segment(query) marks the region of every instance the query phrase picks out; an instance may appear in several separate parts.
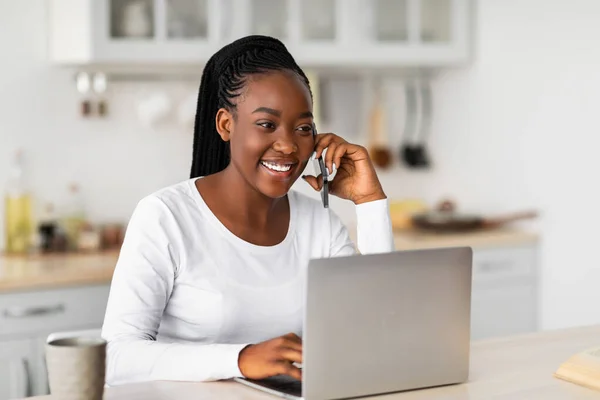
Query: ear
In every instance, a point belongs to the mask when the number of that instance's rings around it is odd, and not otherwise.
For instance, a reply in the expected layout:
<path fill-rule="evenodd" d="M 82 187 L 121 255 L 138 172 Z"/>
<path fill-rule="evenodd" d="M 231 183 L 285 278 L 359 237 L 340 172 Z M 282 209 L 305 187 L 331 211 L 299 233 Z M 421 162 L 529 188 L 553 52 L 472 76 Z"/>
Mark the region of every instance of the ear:
<path fill-rule="evenodd" d="M 220 108 L 217 112 L 216 117 L 216 129 L 223 141 L 230 141 L 230 134 L 232 129 L 233 123 L 233 117 L 232 113 L 224 108 Z"/>

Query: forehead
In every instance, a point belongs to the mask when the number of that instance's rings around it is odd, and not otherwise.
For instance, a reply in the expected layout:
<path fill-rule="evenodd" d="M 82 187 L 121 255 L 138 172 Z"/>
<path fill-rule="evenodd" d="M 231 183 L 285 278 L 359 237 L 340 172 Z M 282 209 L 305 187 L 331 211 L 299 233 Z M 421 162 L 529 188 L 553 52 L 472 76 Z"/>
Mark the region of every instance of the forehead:
<path fill-rule="evenodd" d="M 260 107 L 267 107 L 279 110 L 283 112 L 287 109 L 301 110 L 301 112 L 308 111 L 312 111 L 312 102 L 308 88 L 302 80 L 296 73 L 289 71 L 275 71 L 266 73 L 254 74 L 247 79 L 246 86 L 238 104 L 238 109 L 254 109 Z"/>

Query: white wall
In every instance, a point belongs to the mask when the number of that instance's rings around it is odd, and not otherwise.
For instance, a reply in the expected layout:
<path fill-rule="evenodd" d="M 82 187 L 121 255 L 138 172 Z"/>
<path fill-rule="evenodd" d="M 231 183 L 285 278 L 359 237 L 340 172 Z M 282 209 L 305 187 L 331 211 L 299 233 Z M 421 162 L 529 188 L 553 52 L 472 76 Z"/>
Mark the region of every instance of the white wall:
<path fill-rule="evenodd" d="M 543 328 L 554 328 L 600 322 L 600 255 L 598 251 L 600 212 L 600 193 L 597 184 L 600 168 L 598 124 L 598 105 L 600 101 L 600 23 L 600 2 L 593 0 L 560 1 L 536 0 L 481 0 L 479 4 L 479 18 L 477 34 L 476 62 L 466 70 L 449 72 L 437 83 L 436 102 L 438 107 L 434 143 L 440 170 L 425 184 L 432 192 L 452 187 L 471 205 L 481 204 L 490 209 L 508 208 L 531 204 L 539 206 L 543 213 L 542 228 L 543 240 L 541 256 L 544 276 Z"/>
<path fill-rule="evenodd" d="M 446 72 L 435 81 L 435 112 L 431 149 L 435 169 L 430 172 L 416 173 L 397 168 L 380 176 L 390 197 L 421 197 L 432 202 L 448 194 L 457 199 L 464 210 L 497 212 L 538 205 L 542 212 L 544 292 L 543 328 L 552 328 L 600 322 L 599 255 L 596 249 L 600 194 L 594 187 L 594 173 L 600 169 L 600 158 L 596 156 L 600 143 L 596 130 L 596 105 L 600 103 L 600 48 L 596 43 L 600 33 L 600 3 L 595 0 L 557 1 L 529 0 L 479 0 L 474 63 L 470 67 Z M 187 177 L 191 155 L 191 132 L 174 124 L 154 129 L 142 128 L 134 117 L 135 100 L 159 87 L 136 83 L 119 83 L 112 88 L 109 119 L 86 121 L 76 116 L 77 98 L 71 73 L 54 69 L 46 65 L 46 13 L 44 0 L 0 1 L 0 183 L 6 180 L 6 161 L 12 146 L 23 145 L 27 152 L 32 184 L 41 200 L 60 202 L 70 181 L 81 182 L 91 218 L 98 221 L 126 219 L 138 199 L 154 190 Z M 336 90 L 333 124 L 337 131 L 359 139 L 358 97 L 342 93 L 351 87 L 342 83 Z M 397 145 L 403 117 L 396 104 L 390 104 L 392 141 Z M 179 99 L 197 89 L 195 84 L 160 85 Z M 354 222 L 352 205 L 334 201 L 334 208 L 350 223 Z M 400 101 L 401 81 L 390 85 L 390 98 Z"/>

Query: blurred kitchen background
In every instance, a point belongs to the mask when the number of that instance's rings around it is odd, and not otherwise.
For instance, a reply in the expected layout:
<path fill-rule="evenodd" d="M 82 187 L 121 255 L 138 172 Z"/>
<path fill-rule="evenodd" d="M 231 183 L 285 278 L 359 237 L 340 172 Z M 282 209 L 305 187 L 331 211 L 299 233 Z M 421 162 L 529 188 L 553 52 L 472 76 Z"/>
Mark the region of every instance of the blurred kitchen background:
<path fill-rule="evenodd" d="M 597 107 L 600 102 L 600 2 L 594 0 L 173 0 L 0 0 L 0 188 L 7 199 L 0 207 L 0 246 L 6 253 L 0 261 L 0 349 L 0 375 L 19 376 L 0 395 L 44 392 L 43 373 L 15 373 L 15 360 L 29 360 L 30 370 L 40 352 L 40 344 L 50 331 L 99 327 L 110 277 L 125 225 L 136 203 L 146 194 L 189 177 L 196 98 L 203 64 L 222 44 L 251 32 L 280 36 L 312 80 L 319 131 L 331 131 L 370 147 L 391 204 L 398 249 L 459 245 L 474 246 L 473 338 L 477 338 L 600 323 L 599 259 L 600 191 L 593 182 L 600 167 Z M 30 194 L 32 240 L 8 241 L 7 232 L 19 220 L 18 184 Z M 482 229 L 481 219 L 460 219 L 472 215 L 488 219 L 532 210 L 538 217 Z M 353 230 L 355 222 L 353 205 L 333 198 L 332 207 Z M 294 188 L 318 198 L 302 180 Z M 84 312 L 71 304 L 95 298 Z M 23 321 L 30 317 L 43 321 L 38 329 Z M 434 226 L 437 218 L 450 219 L 455 225 Z"/>

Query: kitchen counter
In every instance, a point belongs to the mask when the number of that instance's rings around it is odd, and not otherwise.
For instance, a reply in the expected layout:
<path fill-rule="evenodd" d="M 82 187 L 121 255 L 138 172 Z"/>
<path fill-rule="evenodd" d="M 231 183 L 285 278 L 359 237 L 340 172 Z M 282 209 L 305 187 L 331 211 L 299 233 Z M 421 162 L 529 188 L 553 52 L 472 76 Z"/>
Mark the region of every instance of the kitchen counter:
<path fill-rule="evenodd" d="M 485 248 L 510 247 L 535 244 L 539 239 L 538 235 L 532 232 L 519 230 L 501 229 L 495 229 L 458 233 L 442 233 L 438 234 L 413 231 L 400 231 L 394 232 L 395 245 L 397 250 L 408 250 L 441 247 L 468 246 L 475 248 Z"/>
<path fill-rule="evenodd" d="M 459 400 L 464 399 L 474 400 L 479 399 L 542 399 L 547 400 L 570 399 L 600 399 L 599 392 L 554 378 L 553 373 L 561 363 L 575 353 L 600 344 L 600 326 L 595 326 L 545 332 L 477 342 L 473 343 L 471 350 L 471 364 L 469 381 L 463 384 L 371 397 L 384 400 L 447 399 Z M 278 398 L 233 382 L 225 381 L 205 383 L 173 382 L 156 382 L 127 385 L 106 389 L 104 400 L 144 399 L 149 400 L 164 400 L 168 399 L 187 400 L 217 399 L 224 400 L 266 400 Z M 51 400 L 53 396 L 43 396 L 36 399 Z"/>
<path fill-rule="evenodd" d="M 87 254 L 60 254 L 25 256 L 0 255 L 0 293 L 4 292 L 92 284 L 103 284 L 111 281 L 118 256 L 118 251 Z"/>
<path fill-rule="evenodd" d="M 118 251 L 87 254 L 59 254 L 28 256 L 24 257 L 0 255 L 0 292 L 90 284 L 101 284 L 110 282 L 118 256 Z M 537 242 L 538 236 L 534 233 L 515 230 L 492 230 L 467 233 L 439 234 L 429 234 L 410 231 L 393 233 L 397 250 L 406 250 L 426 248 L 460 246 L 484 247 L 488 248 L 514 246 L 533 244 Z"/>

